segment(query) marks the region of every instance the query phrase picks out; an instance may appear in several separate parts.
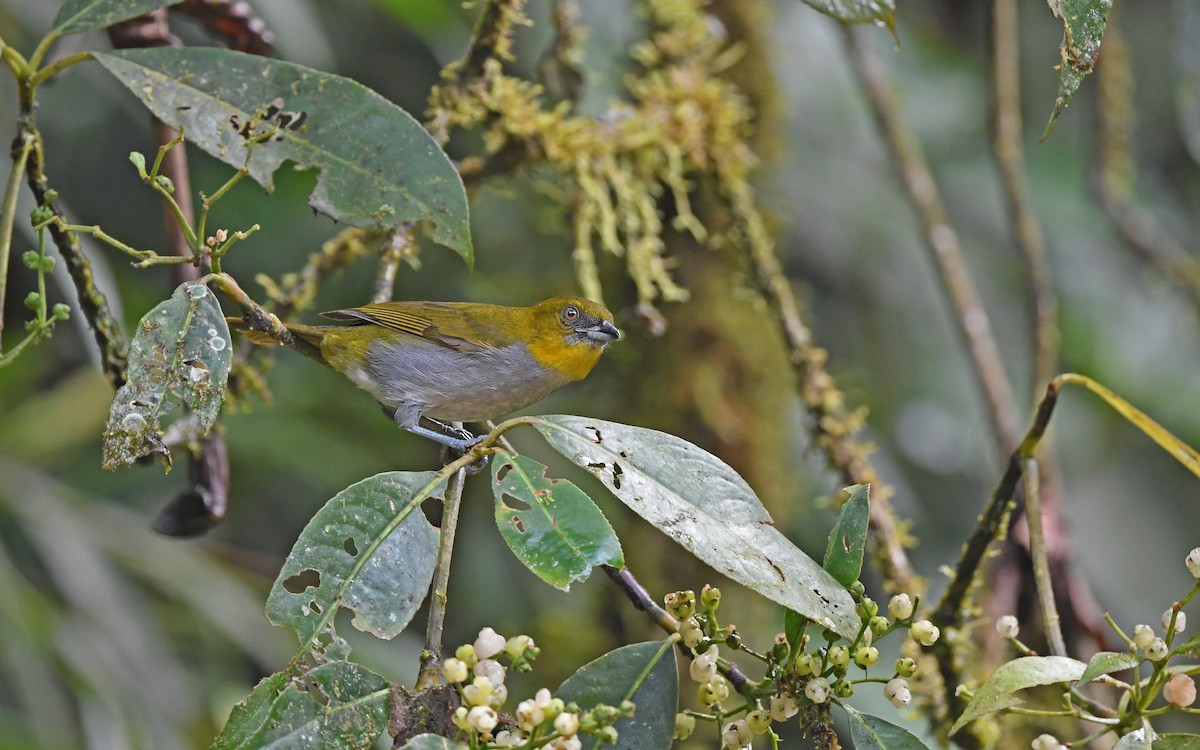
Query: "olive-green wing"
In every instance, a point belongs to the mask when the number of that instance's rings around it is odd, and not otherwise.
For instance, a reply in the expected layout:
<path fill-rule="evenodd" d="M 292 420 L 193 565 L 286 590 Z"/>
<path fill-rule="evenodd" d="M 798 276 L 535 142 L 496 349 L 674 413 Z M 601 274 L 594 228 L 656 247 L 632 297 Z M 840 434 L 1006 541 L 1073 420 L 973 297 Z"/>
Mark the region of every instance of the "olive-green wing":
<path fill-rule="evenodd" d="M 478 326 L 469 322 L 455 304 L 431 302 L 389 302 L 321 313 L 326 318 L 362 324 L 372 324 L 411 334 L 458 351 L 477 351 L 487 346 L 480 338 Z"/>

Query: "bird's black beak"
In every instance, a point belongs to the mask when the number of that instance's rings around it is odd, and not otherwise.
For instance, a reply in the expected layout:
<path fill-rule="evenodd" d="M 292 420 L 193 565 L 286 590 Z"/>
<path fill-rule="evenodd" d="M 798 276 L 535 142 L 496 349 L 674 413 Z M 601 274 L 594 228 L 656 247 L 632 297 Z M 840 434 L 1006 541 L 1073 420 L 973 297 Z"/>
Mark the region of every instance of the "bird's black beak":
<path fill-rule="evenodd" d="M 600 320 L 599 322 L 580 331 L 589 340 L 597 344 L 603 345 L 621 338 L 621 334 L 614 324 L 605 320 Z"/>

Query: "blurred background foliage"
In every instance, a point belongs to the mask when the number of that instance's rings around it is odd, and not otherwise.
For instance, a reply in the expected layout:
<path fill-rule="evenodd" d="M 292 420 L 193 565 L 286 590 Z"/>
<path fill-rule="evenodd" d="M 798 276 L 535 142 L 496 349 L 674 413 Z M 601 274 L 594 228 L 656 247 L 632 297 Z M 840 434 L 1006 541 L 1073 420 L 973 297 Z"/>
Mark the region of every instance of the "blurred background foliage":
<path fill-rule="evenodd" d="M 148 522 L 182 487 L 184 470 L 164 476 L 156 466 L 105 474 L 100 468 L 100 437 L 112 392 L 94 364 L 79 314 L 0 376 L 0 748 L 203 747 L 256 680 L 286 662 L 291 640 L 260 615 L 267 588 L 304 522 L 336 491 L 372 473 L 437 466 L 437 446 L 396 430 L 364 393 L 301 357 L 282 351 L 268 375 L 272 403 L 250 402 L 223 415 L 231 463 L 230 509 L 224 523 L 202 540 L 176 541 L 155 536 Z M 981 400 L 914 219 L 847 60 L 836 23 L 794 0 L 730 2 L 710 8 L 744 53 L 730 72 L 755 103 L 756 187 L 811 327 L 851 405 L 866 405 L 873 461 L 917 539 L 914 562 L 935 593 L 1000 471 Z M 660 304 L 666 333 L 653 336 L 619 260 L 600 254 L 605 296 L 627 334 L 589 379 L 536 405 L 536 411 L 587 414 L 671 431 L 714 451 L 745 474 L 789 537 L 818 557 L 834 515 L 825 500 L 839 483 L 814 452 L 777 325 L 734 256 L 672 233 L 666 242 L 689 301 Z M 1193 445 L 1200 444 L 1200 356 L 1195 296 L 1129 251 L 1093 197 L 1099 86 L 1090 78 L 1045 143 L 1037 144 L 1054 99 L 1061 27 L 1041 0 L 1019 2 L 1025 145 L 1034 204 L 1047 234 L 1055 286 L 1061 295 L 1062 369 L 1083 372 L 1114 389 Z M 989 312 L 1023 411 L 1033 405 L 1029 290 L 1025 268 L 1013 242 L 989 137 L 988 3 L 975 0 L 908 0 L 896 16 L 898 47 L 882 28 L 865 40 L 883 57 L 908 120 L 928 154 Z M 1183 590 L 1181 557 L 1200 542 L 1196 479 L 1090 396 L 1066 394 L 1049 435 L 1061 468 L 1063 514 L 1078 573 L 1120 625 L 1151 621 Z M 470 641 L 481 626 L 531 634 L 544 651 L 529 686 L 555 685 L 583 663 L 622 643 L 660 637 L 598 576 L 564 594 L 537 583 L 504 548 L 492 525 L 488 489 L 470 482 L 450 592 L 447 644 Z M 452 0 L 257 0 L 252 5 L 275 33 L 279 57 L 356 78 L 419 117 L 443 66 L 462 55 L 477 11 Z M 1135 195 L 1185 248 L 1196 234 L 1200 135 L 1200 15 L 1191 1 L 1119 4 L 1111 23 L 1126 39 L 1133 84 Z M 162 208 L 126 160 L 130 150 L 153 151 L 149 118 L 140 106 L 96 65 L 82 65 L 42 91 L 40 115 L 50 177 L 73 220 L 102 226 L 135 247 L 162 247 Z M 400 274 L 395 297 L 522 303 L 576 290 L 570 224 L 553 179 L 535 169 L 488 183 L 471 197 L 476 270 L 431 244 Z M 305 206 L 313 175 L 280 172 L 272 196 L 245 182 L 215 212 L 217 226 L 263 225 L 226 260 L 226 269 L 242 280 L 292 271 L 340 228 Z M 586 77 L 579 112 L 595 116 L 617 95 L 644 23 L 633 2 L 580 3 Z M 623 541 L 629 564 L 655 596 L 720 580 L 522 434 L 521 447 L 594 492 Z M 172 288 L 166 270 L 134 271 L 113 252 L 86 245 L 127 329 Z M 421 644 L 416 629 L 389 644 L 356 639 L 358 658 L 391 679 L 412 681 Z M 36 0 L 0 2 L 0 35 L 19 49 L 28 49 L 48 27 L 57 4 Z M 550 38 L 548 2 L 532 0 L 510 69 L 530 79 Z M 735 594 L 724 604 L 750 642 L 765 643 L 782 625 L 774 606 Z M 315 309 L 352 306 L 368 296 L 375 264 L 362 262 L 323 285 Z M 230 171 L 200 152 L 190 154 L 194 189 L 213 191 Z M 14 331 L 34 276 L 14 263 L 5 319 Z M 0 124 L 15 122 L 15 86 L 0 81 Z M 68 38 L 58 53 L 105 46 L 103 38 Z M 449 144 L 454 157 L 479 145 L 461 134 Z M 176 34 L 200 41 L 187 18 L 172 19 Z M 15 251 L 33 246 L 19 220 Z M 71 299 L 69 284 L 57 284 L 50 301 Z M 863 691 L 862 707 L 883 701 Z"/>

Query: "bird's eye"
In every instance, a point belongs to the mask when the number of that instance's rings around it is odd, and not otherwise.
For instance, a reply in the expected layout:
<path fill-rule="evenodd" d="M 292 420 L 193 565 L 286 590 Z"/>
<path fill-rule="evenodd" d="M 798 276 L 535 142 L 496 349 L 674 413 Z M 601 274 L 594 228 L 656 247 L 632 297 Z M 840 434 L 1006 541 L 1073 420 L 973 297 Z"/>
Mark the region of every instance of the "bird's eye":
<path fill-rule="evenodd" d="M 562 312 L 562 317 L 564 321 L 570 323 L 576 321 L 580 316 L 580 311 L 574 306 L 566 306 Z"/>

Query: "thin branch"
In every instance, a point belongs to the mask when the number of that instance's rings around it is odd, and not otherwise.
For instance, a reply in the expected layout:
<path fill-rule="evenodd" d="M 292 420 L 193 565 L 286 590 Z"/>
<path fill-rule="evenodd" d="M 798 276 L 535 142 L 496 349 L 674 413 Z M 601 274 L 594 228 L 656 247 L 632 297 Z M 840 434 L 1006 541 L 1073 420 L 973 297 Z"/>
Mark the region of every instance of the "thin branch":
<path fill-rule="evenodd" d="M 65 263 L 76 289 L 80 308 L 91 327 L 100 352 L 101 369 L 115 389 L 124 383 L 128 346 L 104 294 L 96 287 L 90 261 L 84 254 L 77 236 L 72 232 L 63 230 L 58 223 L 50 223 L 49 232 Z M 17 144 L 23 143 L 25 138 L 32 139 L 34 146 L 26 162 L 25 171 L 28 183 L 38 204 L 46 207 L 65 224 L 65 219 L 58 205 L 56 192 L 51 189 L 43 168 L 43 158 L 40 135 L 34 123 L 32 98 L 22 93 L 23 111 L 18 120 Z"/>
<path fill-rule="evenodd" d="M 992 57 L 995 92 L 994 131 L 994 151 L 1000 169 L 1010 220 L 1014 229 L 1016 242 L 1026 262 L 1034 304 L 1034 390 L 1039 389 L 1054 376 L 1057 369 L 1060 339 L 1057 318 L 1058 303 L 1048 262 L 1046 244 L 1039 217 L 1033 207 L 1026 172 L 1022 141 L 1022 122 L 1020 106 L 1020 62 L 1017 0 L 994 0 L 992 21 Z"/>
<path fill-rule="evenodd" d="M 960 680 L 953 644 L 962 625 L 968 594 L 992 543 L 1001 537 L 1007 527 L 1007 520 L 1014 506 L 1013 499 L 1027 462 L 1032 463 L 1033 455 L 1045 432 L 1056 404 L 1061 384 L 1059 377 L 1050 381 L 1025 437 L 1011 455 L 1006 469 L 964 547 L 958 564 L 943 596 L 931 616 L 933 622 L 946 633 L 930 649 L 937 661 L 943 684 L 942 699 L 948 716 L 957 717 L 965 707 L 965 702 L 957 690 Z M 978 739 L 967 731 L 956 736 L 956 742 L 966 748 L 979 747 Z"/>
<path fill-rule="evenodd" d="M 1053 584 L 1048 561 L 1046 540 L 1043 531 L 1043 517 L 1039 487 L 1038 461 L 1026 457 L 1023 461 L 1023 494 L 1025 502 L 1025 514 L 1029 535 L 1030 552 L 1035 583 L 1043 619 L 1043 627 L 1053 655 L 1066 656 L 1067 652 L 1055 599 Z"/>
<path fill-rule="evenodd" d="M 370 301 L 377 304 L 389 301 L 394 298 L 395 282 L 399 267 L 404 262 L 417 256 L 417 246 L 414 240 L 412 223 L 404 223 L 392 229 L 389 233 L 389 240 L 382 254 L 372 290 Z"/>
<path fill-rule="evenodd" d="M 649 618 L 663 630 L 670 634 L 678 633 L 679 621 L 657 604 L 628 568 L 618 568 L 606 564 L 600 566 L 617 587 L 638 610 L 646 613 Z M 736 663 L 729 662 L 727 667 L 723 662 L 720 670 L 738 692 L 752 683 Z M 690 656 L 690 651 L 680 642 L 678 647 Z"/>
<path fill-rule="evenodd" d="M 19 194 L 21 178 L 24 172 L 27 159 L 34 146 L 33 138 L 27 132 L 24 137 L 20 138 L 14 143 L 12 158 L 13 162 L 0 209 L 0 343 L 4 328 L 4 314 L 9 263 L 17 201 Z M 0 353 L 4 349 L 0 345 Z"/>
<path fill-rule="evenodd" d="M 456 472 L 450 479 L 444 499 L 439 548 L 434 573 L 427 624 L 425 645 L 420 657 L 420 672 L 414 688 L 419 691 L 439 682 L 441 655 L 449 576 L 463 490 L 467 469 L 463 468 Z"/>
<path fill-rule="evenodd" d="M 976 289 L 963 255 L 959 236 L 950 223 L 935 180 L 919 143 L 902 116 L 898 104 L 878 58 L 860 39 L 858 30 L 842 24 L 843 39 L 853 67 L 890 151 L 909 200 L 912 204 L 923 229 L 923 238 L 948 300 L 952 306 L 959 333 L 970 355 L 973 371 L 985 400 L 994 444 L 1001 453 L 1009 453 L 1017 445 L 1016 406 L 989 318 Z"/>

